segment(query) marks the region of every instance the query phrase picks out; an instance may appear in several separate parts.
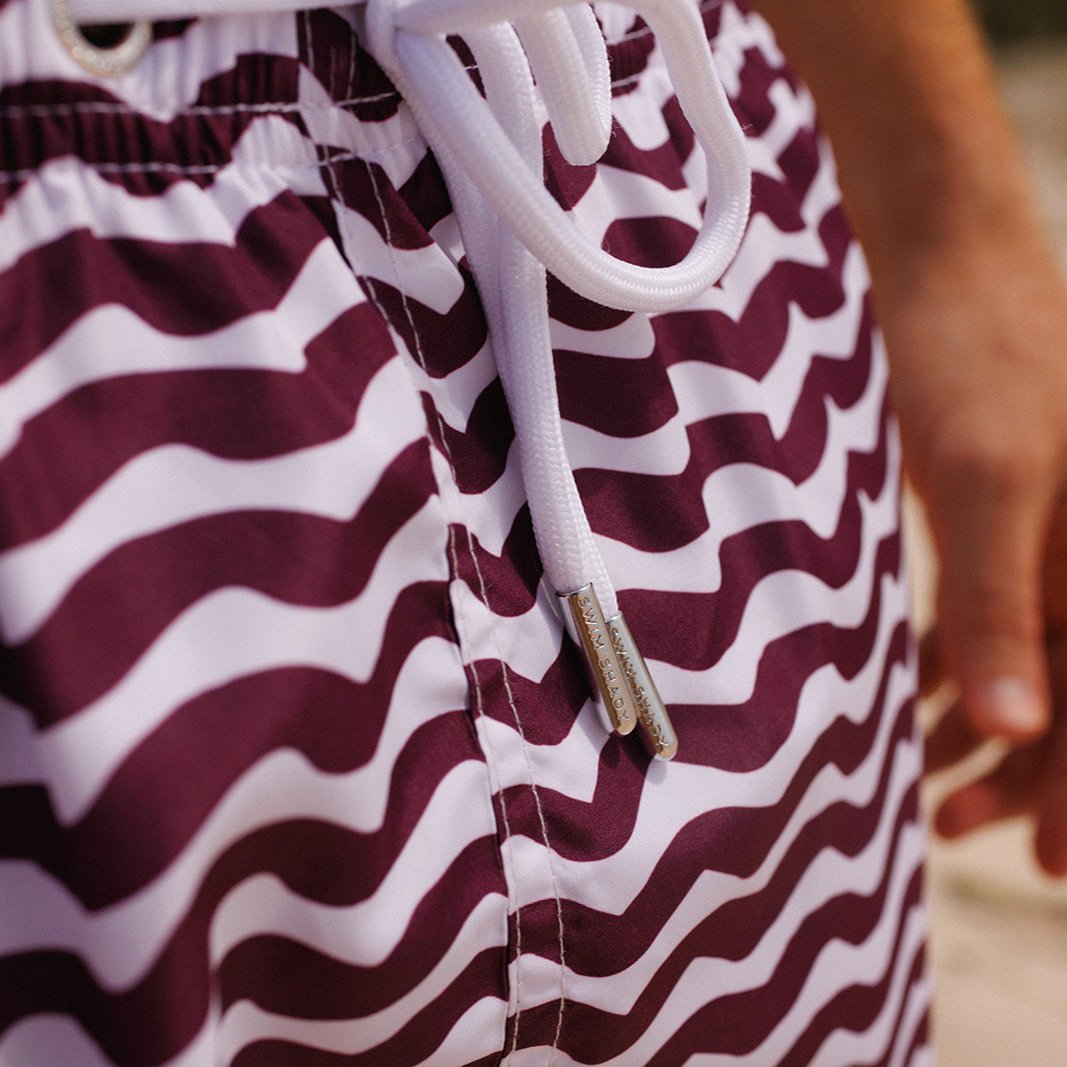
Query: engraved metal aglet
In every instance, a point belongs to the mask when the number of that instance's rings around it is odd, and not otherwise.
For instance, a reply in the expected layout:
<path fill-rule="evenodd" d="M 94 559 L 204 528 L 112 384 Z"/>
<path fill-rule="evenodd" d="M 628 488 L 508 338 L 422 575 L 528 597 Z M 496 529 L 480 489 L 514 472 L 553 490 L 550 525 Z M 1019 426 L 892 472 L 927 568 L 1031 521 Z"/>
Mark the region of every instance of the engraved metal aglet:
<path fill-rule="evenodd" d="M 651 677 L 646 664 L 635 643 L 621 611 L 606 622 L 610 639 L 621 665 L 635 704 L 643 740 L 653 757 L 666 761 L 674 757 L 678 749 L 678 740 L 665 706 Z"/>
<path fill-rule="evenodd" d="M 588 584 L 570 594 L 560 594 L 568 631 L 582 650 L 597 701 L 613 731 L 622 735 L 630 733 L 637 726 L 638 712 L 631 686 L 628 682 L 592 584 Z"/>

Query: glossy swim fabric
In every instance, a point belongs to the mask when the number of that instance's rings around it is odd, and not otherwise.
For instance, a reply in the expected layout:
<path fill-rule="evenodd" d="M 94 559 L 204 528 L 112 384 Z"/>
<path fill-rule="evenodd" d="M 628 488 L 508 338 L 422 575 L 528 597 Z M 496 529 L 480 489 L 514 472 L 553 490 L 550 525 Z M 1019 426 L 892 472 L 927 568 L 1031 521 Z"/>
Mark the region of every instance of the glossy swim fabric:
<path fill-rule="evenodd" d="M 160 23 L 142 63 L 116 80 L 86 75 L 61 47 L 40 0 L 3 0 L 0 24 L 0 1065 L 338 1065 L 929 1064 L 912 652 L 906 627 L 897 494 L 899 460 L 862 257 L 849 232 L 811 107 L 761 20 L 732 2 L 702 9 L 719 71 L 749 141 L 754 211 L 741 251 L 719 284 L 683 310 L 651 316 L 605 309 L 549 281 L 552 338 L 566 441 L 599 550 L 620 583 L 619 599 L 671 711 L 683 748 L 672 764 L 652 763 L 636 740 L 605 736 L 539 566 L 511 428 L 482 312 L 441 175 L 410 113 L 362 47 L 358 13 L 339 10 Z M 545 133 L 548 188 L 617 256 L 656 266 L 680 259 L 700 222 L 705 167 L 646 28 L 621 8 L 605 7 L 616 121 L 607 157 L 595 167 L 568 166 Z"/>

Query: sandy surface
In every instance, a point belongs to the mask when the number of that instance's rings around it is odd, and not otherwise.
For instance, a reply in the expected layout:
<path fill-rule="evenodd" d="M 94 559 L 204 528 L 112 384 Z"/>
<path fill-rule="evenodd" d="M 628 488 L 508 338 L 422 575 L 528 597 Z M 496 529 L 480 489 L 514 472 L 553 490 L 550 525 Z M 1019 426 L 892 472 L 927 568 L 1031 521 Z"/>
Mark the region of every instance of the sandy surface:
<path fill-rule="evenodd" d="M 933 843 L 929 872 L 933 956 L 936 990 L 935 1030 L 938 1047 L 937 1067 L 1067 1067 L 1067 886 L 1039 876 L 1028 854 L 1029 827 L 1017 822 L 986 831 L 958 844 Z M 1022 137 L 1052 234 L 1067 266 L 1067 46 L 1016 49 L 1001 56 L 1002 86 L 1006 102 Z M 919 613 L 929 612 L 928 592 L 934 568 L 928 552 L 920 548 L 912 558 Z M 932 802 L 947 783 L 933 781 L 927 800 Z M 913 539 L 921 546 L 921 533 Z"/>

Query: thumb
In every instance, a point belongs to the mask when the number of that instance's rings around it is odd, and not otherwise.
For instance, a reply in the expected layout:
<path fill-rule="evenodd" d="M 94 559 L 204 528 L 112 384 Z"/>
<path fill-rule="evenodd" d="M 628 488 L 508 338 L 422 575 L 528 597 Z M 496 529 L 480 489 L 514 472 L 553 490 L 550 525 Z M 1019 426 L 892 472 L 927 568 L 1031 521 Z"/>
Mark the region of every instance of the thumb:
<path fill-rule="evenodd" d="M 935 521 L 941 557 L 938 605 L 943 654 L 951 673 L 960 688 L 963 711 L 978 735 L 1021 740 L 1041 734 L 1051 721 L 1045 658 L 1041 571 L 1052 497 L 1032 471 L 995 478 L 981 475 L 955 478 L 942 494 Z"/>

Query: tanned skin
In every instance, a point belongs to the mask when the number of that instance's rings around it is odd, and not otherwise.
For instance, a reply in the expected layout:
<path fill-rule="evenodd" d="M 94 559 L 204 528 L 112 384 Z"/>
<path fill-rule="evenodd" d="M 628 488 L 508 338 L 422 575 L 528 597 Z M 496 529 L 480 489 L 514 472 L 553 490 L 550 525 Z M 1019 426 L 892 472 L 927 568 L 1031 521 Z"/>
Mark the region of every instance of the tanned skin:
<path fill-rule="evenodd" d="M 1008 754 L 994 771 L 954 791 L 936 814 L 939 831 L 956 837 L 998 819 L 1023 813 L 1034 817 L 1037 862 L 1050 874 L 1067 875 L 1067 287 L 1044 235 L 1013 134 L 998 101 L 987 52 L 964 0 L 756 0 L 755 6 L 772 24 L 787 55 L 812 89 L 837 158 L 848 211 L 870 259 L 876 307 L 888 344 L 891 379 L 909 477 L 925 504 L 940 558 L 936 625 L 923 641 L 920 669 L 924 689 L 951 683 L 957 696 L 927 742 L 930 769 L 954 765 L 990 737 L 1007 741 Z"/>

